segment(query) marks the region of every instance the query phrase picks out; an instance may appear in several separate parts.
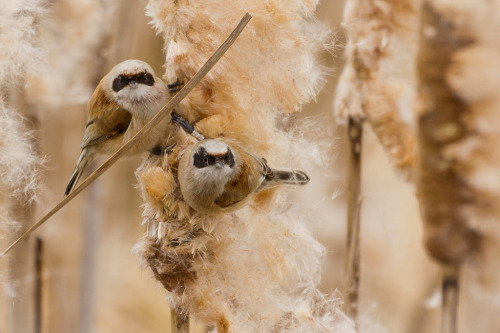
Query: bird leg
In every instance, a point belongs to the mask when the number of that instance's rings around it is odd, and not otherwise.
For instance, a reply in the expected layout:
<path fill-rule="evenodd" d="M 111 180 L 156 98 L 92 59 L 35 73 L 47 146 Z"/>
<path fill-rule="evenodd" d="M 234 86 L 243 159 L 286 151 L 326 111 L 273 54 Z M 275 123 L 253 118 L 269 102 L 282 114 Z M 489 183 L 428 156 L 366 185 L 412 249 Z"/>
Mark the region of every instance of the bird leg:
<path fill-rule="evenodd" d="M 174 112 L 171 112 L 171 117 L 173 122 L 180 126 L 183 130 L 190 134 L 194 137 L 199 141 L 201 141 L 205 139 L 205 137 L 194 129 L 194 127 L 186 120 Z"/>
<path fill-rule="evenodd" d="M 149 152 L 153 155 L 160 156 L 167 155 L 172 152 L 175 146 L 175 144 L 173 144 L 171 145 L 166 146 L 158 145 L 154 146 Z"/>
<path fill-rule="evenodd" d="M 184 82 L 179 80 L 177 77 L 177 80 L 173 83 L 168 84 L 167 86 L 171 95 L 175 95 L 175 93 L 179 92 L 184 84 Z"/>

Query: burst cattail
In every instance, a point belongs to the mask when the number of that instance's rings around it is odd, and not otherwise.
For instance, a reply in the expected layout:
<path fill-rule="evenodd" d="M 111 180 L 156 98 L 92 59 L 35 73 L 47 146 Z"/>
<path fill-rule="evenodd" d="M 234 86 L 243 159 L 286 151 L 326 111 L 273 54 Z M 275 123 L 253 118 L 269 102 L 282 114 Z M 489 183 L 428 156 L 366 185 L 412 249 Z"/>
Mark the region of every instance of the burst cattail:
<path fill-rule="evenodd" d="M 415 70 L 415 61 L 418 43 L 418 16 L 421 0 L 388 0 L 372 2 L 349 0 L 346 4 L 343 24 L 347 31 L 349 40 L 346 49 L 347 62 L 340 77 L 336 94 L 335 111 L 339 122 L 344 124 L 349 116 L 359 119 L 367 119 L 390 158 L 393 165 L 405 179 L 411 180 L 415 161 L 415 136 L 413 127 L 415 93 L 416 89 Z"/>
<path fill-rule="evenodd" d="M 421 32 L 421 49 L 419 53 L 419 92 L 422 102 L 418 115 L 420 160 L 418 172 L 418 185 L 421 208 L 426 228 L 426 245 L 432 256 L 445 264 L 461 264 L 461 287 L 459 321 L 459 331 L 477 330 L 492 332 L 500 329 L 494 314 L 499 312 L 500 280 L 498 276 L 498 260 L 500 232 L 498 227 L 500 178 L 497 171 L 500 164 L 500 151 L 496 148 L 500 135 L 498 110 L 499 98 L 495 88 L 499 82 L 498 62 L 500 39 L 496 32 L 500 24 L 500 1 L 473 3 L 466 1 L 437 1 L 424 1 Z"/>
<path fill-rule="evenodd" d="M 137 251 L 169 293 L 169 300 L 172 307 L 188 313 L 207 324 L 216 326 L 219 332 L 268 331 L 311 332 L 352 331 L 351 323 L 338 309 L 336 304 L 321 295 L 316 288 L 323 248 L 308 232 L 299 207 L 286 203 L 287 189 L 263 191 L 246 206 L 235 213 L 210 216 L 197 213 L 183 201 L 176 180 L 180 154 L 194 143 L 192 138 L 180 136 L 180 143 L 171 154 L 160 159 L 152 157 L 145 161 L 137 173 L 145 204 L 143 213 L 147 234 L 137 246 Z M 179 113 L 195 125 L 196 130 L 208 137 L 227 136 L 277 167 L 305 169 L 315 161 L 310 153 L 314 145 L 284 129 L 284 119 L 314 97 L 322 85 L 324 69 L 317 61 L 317 53 L 328 44 L 329 31 L 312 19 L 316 1 L 269 2 L 249 1 L 207 1 L 195 3 L 180 1 L 149 1 L 148 12 L 157 30 L 165 38 L 167 82 L 187 81 L 224 40 L 246 10 L 254 14 L 253 19 L 232 47 L 201 83 L 182 103 Z"/>

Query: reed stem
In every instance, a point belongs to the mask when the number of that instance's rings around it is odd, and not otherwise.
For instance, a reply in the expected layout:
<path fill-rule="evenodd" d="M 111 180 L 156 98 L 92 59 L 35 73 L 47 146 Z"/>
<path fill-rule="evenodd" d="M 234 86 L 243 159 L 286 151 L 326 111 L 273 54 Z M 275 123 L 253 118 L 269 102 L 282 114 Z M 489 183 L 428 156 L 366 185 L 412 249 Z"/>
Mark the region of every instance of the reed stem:
<path fill-rule="evenodd" d="M 441 333 L 457 333 L 457 318 L 459 295 L 459 268 L 455 265 L 443 265 L 442 290 L 442 316 Z"/>
<path fill-rule="evenodd" d="M 171 309 L 171 329 L 172 333 L 189 333 L 189 316 L 181 313 L 178 309 Z"/>
<path fill-rule="evenodd" d="M 350 117 L 348 126 L 349 150 L 348 173 L 348 196 L 347 227 L 346 282 L 346 292 L 345 309 L 347 314 L 357 323 L 360 274 L 360 220 L 361 198 L 360 192 L 361 178 L 361 155 L 363 126 L 363 121 Z"/>

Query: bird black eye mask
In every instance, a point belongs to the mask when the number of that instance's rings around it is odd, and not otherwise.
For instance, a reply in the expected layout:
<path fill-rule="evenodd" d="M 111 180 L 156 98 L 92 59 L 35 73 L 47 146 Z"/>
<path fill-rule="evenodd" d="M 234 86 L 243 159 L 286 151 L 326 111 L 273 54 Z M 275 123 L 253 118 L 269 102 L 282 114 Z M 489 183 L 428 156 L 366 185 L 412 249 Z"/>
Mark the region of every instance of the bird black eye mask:
<path fill-rule="evenodd" d="M 199 148 L 195 154 L 193 156 L 193 166 L 195 166 L 197 168 L 203 168 L 208 165 L 207 164 L 205 161 L 205 160 L 208 156 L 206 149 L 203 147 L 199 147 Z"/>
<path fill-rule="evenodd" d="M 120 75 L 116 78 L 113 81 L 112 88 L 115 92 L 119 92 L 121 90 L 129 84 L 129 82 L 134 81 L 140 84 L 144 84 L 149 86 L 153 86 L 155 82 L 153 77 L 151 73 L 145 71 L 141 73 L 136 75 L 130 76 Z"/>

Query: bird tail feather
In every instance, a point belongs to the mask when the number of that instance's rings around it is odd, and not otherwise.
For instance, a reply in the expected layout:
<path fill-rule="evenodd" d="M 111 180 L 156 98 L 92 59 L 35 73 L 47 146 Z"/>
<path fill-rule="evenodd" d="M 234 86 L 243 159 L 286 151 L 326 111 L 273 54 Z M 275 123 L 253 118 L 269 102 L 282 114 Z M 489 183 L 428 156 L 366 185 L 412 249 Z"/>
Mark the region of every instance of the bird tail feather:
<path fill-rule="evenodd" d="M 77 184 L 81 176 L 92 159 L 88 156 L 87 149 L 83 149 L 80 155 L 70 179 L 64 193 L 64 197 L 68 195 L 73 191 Z"/>
<path fill-rule="evenodd" d="M 282 184 L 299 185 L 303 185 L 307 184 L 310 180 L 309 176 L 305 172 L 298 170 L 293 170 L 289 171 L 285 170 L 272 170 L 272 172 L 267 175 L 262 184 L 262 185 L 267 186 Z"/>

